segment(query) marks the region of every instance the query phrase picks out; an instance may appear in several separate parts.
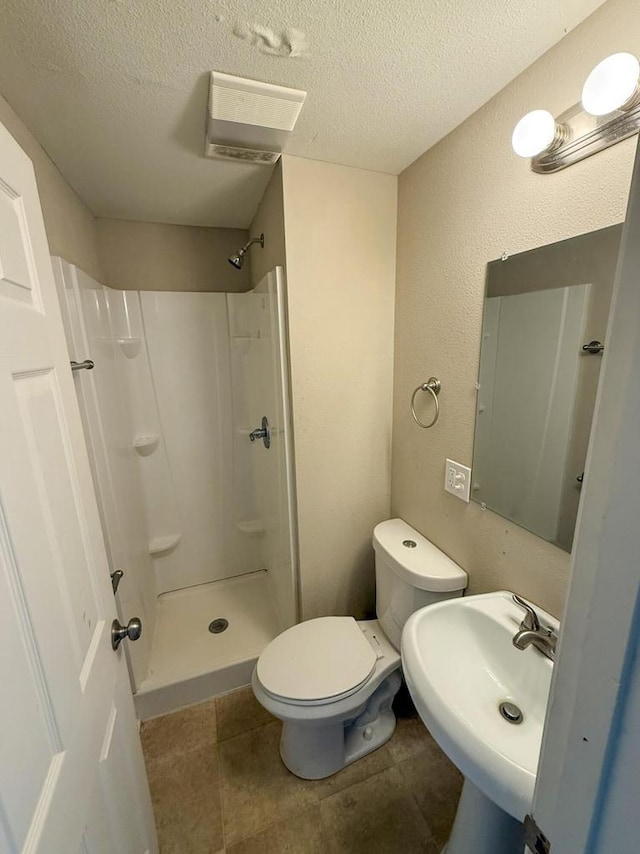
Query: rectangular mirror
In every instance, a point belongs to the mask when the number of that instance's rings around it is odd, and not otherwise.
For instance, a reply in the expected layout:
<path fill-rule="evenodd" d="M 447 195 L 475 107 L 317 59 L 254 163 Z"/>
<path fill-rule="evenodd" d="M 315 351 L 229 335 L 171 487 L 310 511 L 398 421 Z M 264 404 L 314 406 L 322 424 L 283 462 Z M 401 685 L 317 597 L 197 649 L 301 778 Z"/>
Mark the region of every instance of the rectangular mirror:
<path fill-rule="evenodd" d="M 477 400 L 473 469 L 472 499 L 566 550 L 571 550 L 607 324 L 622 226 L 617 225 L 488 263 Z"/>

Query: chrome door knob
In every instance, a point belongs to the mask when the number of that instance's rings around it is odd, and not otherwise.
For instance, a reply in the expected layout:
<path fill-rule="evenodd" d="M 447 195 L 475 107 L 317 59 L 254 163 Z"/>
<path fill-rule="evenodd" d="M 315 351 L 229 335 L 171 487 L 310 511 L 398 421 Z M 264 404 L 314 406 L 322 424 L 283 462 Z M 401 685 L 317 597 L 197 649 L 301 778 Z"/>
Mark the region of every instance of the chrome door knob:
<path fill-rule="evenodd" d="M 142 623 L 139 617 L 134 617 L 129 620 L 128 624 L 124 627 L 117 618 L 112 622 L 111 631 L 111 639 L 112 647 L 115 651 L 123 639 L 127 638 L 132 641 L 138 640 L 142 633 Z"/>

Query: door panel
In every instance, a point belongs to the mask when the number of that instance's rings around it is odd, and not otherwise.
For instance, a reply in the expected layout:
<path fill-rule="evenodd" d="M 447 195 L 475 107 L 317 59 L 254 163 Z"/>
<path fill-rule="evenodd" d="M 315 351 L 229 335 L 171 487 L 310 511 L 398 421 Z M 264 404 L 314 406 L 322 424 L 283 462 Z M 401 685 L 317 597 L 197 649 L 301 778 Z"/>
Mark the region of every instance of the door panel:
<path fill-rule="evenodd" d="M 637 804 L 638 780 L 638 719 L 634 704 L 637 697 L 640 595 L 638 507 L 640 503 L 640 457 L 638 451 L 638 426 L 640 422 L 640 286 L 640 153 L 638 149 L 621 242 L 608 327 L 571 561 L 570 583 L 548 707 L 533 804 L 533 816 L 555 852 L 566 854 L 622 854 L 639 851 L 637 809 L 629 809 L 629 795 Z"/>
<path fill-rule="evenodd" d="M 36 285 L 35 268 L 23 201 L 19 191 L 0 177 L 0 294 L 34 306 L 40 307 L 39 294 Z"/>
<path fill-rule="evenodd" d="M 47 777 L 53 774 L 63 755 L 61 737 L 54 714 L 45 672 L 25 594 L 10 542 L 2 508 L 0 508 L 0 596 L 3 618 L 0 622 L 0 678 L 4 693 L 22 713 L 12 722 L 11 738 L 0 739 L 0 765 L 3 782 L 6 778 L 18 780 L 17 786 L 3 786 L 3 803 L 7 837 L 23 844 Z M 19 773 L 23 768 L 30 768 L 29 776 Z"/>
<path fill-rule="evenodd" d="M 105 850 L 136 854 L 157 849 L 131 696 L 125 691 L 126 673 L 122 651 L 111 651 L 110 627 L 115 611 L 101 532 L 32 166 L 11 136 L 0 126 L 0 683 L 3 689 L 0 710 L 0 831 L 2 851 L 53 854 L 95 849 L 101 839 Z M 122 774 L 128 797 L 122 798 L 113 748 L 116 744 L 129 769 Z M 106 831 L 98 815 L 111 815 Z M 109 839 L 114 829 L 119 835 L 115 849 Z"/>
<path fill-rule="evenodd" d="M 78 484 L 72 482 L 73 462 L 64 439 L 64 426 L 60 417 L 63 413 L 59 390 L 53 374 L 49 371 L 14 377 L 14 390 L 27 447 L 28 461 L 35 488 L 35 502 L 27 519 L 27 537 L 33 537 L 32 524 L 38 514 L 44 522 L 41 560 L 46 561 L 49 553 L 50 571 L 57 580 L 66 619 L 74 628 L 71 637 L 77 664 L 84 664 L 93 639 L 100 628 L 100 602 L 93 585 L 93 574 L 85 571 L 75 572 L 70 578 L 65 568 L 82 568 L 86 557 L 91 555 L 82 521 L 84 513 L 79 505 Z"/>

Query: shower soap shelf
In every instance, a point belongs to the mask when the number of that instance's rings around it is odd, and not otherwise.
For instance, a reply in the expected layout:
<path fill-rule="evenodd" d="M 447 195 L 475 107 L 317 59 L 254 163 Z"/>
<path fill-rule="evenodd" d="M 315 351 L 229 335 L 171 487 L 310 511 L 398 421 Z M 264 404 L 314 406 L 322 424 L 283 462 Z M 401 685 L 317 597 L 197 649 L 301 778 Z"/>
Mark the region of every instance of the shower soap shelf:
<path fill-rule="evenodd" d="M 158 446 L 160 437 L 158 434 L 148 434 L 139 436 L 133 441 L 133 446 L 140 456 L 149 456 L 155 451 Z"/>
<path fill-rule="evenodd" d="M 142 340 L 138 337 L 125 337 L 116 339 L 125 357 L 131 359 L 137 356 L 140 351 Z"/>
<path fill-rule="evenodd" d="M 181 539 L 181 534 L 173 534 L 155 538 L 149 543 L 149 555 L 156 557 L 163 556 L 173 551 L 179 543 Z"/>
<path fill-rule="evenodd" d="M 243 533 L 251 537 L 255 537 L 263 535 L 266 530 L 264 524 L 261 520 L 257 519 L 258 520 L 237 520 L 235 524 L 238 529 Z"/>

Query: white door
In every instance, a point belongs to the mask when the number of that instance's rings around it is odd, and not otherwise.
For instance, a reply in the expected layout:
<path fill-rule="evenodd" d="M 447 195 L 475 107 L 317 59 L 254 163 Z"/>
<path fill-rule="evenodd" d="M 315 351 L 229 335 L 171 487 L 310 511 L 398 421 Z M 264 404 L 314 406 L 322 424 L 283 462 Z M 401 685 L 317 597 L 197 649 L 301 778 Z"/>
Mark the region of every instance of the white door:
<path fill-rule="evenodd" d="M 640 789 L 640 430 L 640 153 L 636 160 L 626 221 L 624 226 L 593 425 L 572 556 L 572 574 L 549 705 L 533 806 L 533 819 L 550 843 L 550 854 L 636 854 L 640 849 L 640 814 L 637 806 Z M 545 851 L 544 840 L 532 841 L 531 851 Z"/>
<path fill-rule="evenodd" d="M 70 368 L 32 164 L 7 131 L 0 125 L 0 851 L 45 854 L 115 854 L 142 854 L 157 851 L 150 801 L 122 648 L 113 652 L 109 633 L 115 612 L 98 514 Z"/>

